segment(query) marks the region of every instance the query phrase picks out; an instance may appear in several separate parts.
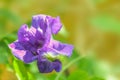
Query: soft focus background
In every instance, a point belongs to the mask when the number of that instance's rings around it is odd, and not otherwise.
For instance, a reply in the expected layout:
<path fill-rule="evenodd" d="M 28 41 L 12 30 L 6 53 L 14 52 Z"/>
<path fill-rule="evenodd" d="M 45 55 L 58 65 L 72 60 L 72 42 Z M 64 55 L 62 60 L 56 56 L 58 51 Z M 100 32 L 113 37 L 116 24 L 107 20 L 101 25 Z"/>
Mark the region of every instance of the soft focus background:
<path fill-rule="evenodd" d="M 0 80 L 120 80 L 120 0 L 0 0 Z M 30 64 L 25 64 L 19 60 L 14 57 L 11 52 L 7 45 L 17 39 L 17 31 L 20 27 L 21 25 L 26 23 L 30 26 L 31 24 L 32 16 L 37 14 L 45 14 L 50 15 L 56 17 L 56 16 L 60 16 L 61 20 L 64 25 L 62 29 L 59 34 L 54 36 L 54 38 L 63 42 L 66 42 L 74 45 L 75 49 L 74 48 L 73 55 L 69 58 L 65 58 L 62 60 L 63 68 L 61 72 L 57 74 L 54 70 L 52 73 L 44 74 L 39 73 L 38 68 L 37 70 L 36 62 L 34 62 Z"/>

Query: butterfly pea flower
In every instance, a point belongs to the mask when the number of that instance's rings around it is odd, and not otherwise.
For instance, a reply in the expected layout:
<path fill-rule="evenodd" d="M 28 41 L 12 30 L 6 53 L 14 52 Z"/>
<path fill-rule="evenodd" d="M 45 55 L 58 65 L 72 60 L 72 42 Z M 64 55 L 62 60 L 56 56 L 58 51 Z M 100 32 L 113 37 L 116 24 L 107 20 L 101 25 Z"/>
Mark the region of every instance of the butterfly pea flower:
<path fill-rule="evenodd" d="M 37 64 L 39 71 L 39 72 L 44 73 L 48 73 L 53 71 L 54 69 L 57 73 L 58 72 L 62 69 L 61 68 L 62 65 L 60 60 L 55 58 L 56 57 L 55 56 L 62 55 L 67 56 L 71 56 L 73 48 L 73 46 L 69 44 L 62 43 L 58 41 L 53 39 L 52 36 L 53 34 L 57 34 L 60 30 L 62 27 L 62 23 L 61 25 L 60 19 L 59 17 L 55 17 L 55 18 L 48 15 L 44 15 L 43 14 L 39 15 L 36 15 L 32 17 L 32 24 L 30 28 L 28 28 L 28 26 L 26 24 L 22 25 L 18 31 L 18 39 L 12 43 L 8 45 L 12 52 L 15 57 L 21 60 L 26 63 L 30 63 L 36 60 L 37 60 Z M 48 54 L 54 56 L 53 58 L 53 60 L 48 59 L 47 56 Z"/>

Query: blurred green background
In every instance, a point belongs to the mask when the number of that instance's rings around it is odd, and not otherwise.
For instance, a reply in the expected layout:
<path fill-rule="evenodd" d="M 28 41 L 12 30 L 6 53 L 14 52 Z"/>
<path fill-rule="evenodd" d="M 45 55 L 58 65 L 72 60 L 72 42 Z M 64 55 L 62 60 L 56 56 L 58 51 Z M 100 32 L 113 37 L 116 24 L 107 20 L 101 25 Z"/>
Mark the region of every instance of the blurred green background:
<path fill-rule="evenodd" d="M 0 80 L 120 80 L 120 0 L 0 0 Z M 19 60 L 14 57 L 11 52 L 7 45 L 17 39 L 17 32 L 21 25 L 26 23 L 30 26 L 31 24 L 32 16 L 38 14 L 45 14 L 50 15 L 56 17 L 56 16 L 60 16 L 61 20 L 64 25 L 61 30 L 59 34 L 54 36 L 54 38 L 63 42 L 66 42 L 74 45 L 75 48 L 71 57 L 62 59 L 62 63 L 63 67 L 61 72 L 57 73 L 54 70 L 52 73 L 44 74 L 39 73 L 38 68 L 37 70 L 36 62 L 32 62 L 31 64 L 25 64 Z"/>

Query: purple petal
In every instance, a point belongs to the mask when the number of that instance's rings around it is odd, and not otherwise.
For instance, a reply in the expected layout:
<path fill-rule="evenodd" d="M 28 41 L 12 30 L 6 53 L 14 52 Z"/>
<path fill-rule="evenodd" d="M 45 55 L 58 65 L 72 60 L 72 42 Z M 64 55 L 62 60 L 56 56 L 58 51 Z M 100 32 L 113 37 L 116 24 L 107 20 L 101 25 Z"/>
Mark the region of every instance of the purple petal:
<path fill-rule="evenodd" d="M 18 32 L 18 40 L 21 41 L 28 41 L 29 40 L 28 35 L 28 27 L 25 23 L 24 25 L 22 25 Z"/>
<path fill-rule="evenodd" d="M 55 64 L 55 68 L 56 72 L 60 72 L 62 65 L 61 67 L 61 62 L 59 60 L 55 60 L 53 63 L 54 66 Z"/>
<path fill-rule="evenodd" d="M 22 25 L 18 32 L 18 40 L 23 42 L 30 41 L 31 43 L 35 43 L 36 39 L 35 40 L 36 29 L 32 27 L 29 29 L 27 25 L 25 24 L 23 25 Z"/>
<path fill-rule="evenodd" d="M 48 48 L 47 48 L 50 42 L 51 36 L 52 35 L 50 31 L 52 30 L 48 27 L 48 29 L 47 29 L 45 34 L 43 34 L 44 38 L 37 42 L 42 43 L 42 46 L 40 47 L 38 47 L 37 51 L 38 53 L 45 52 L 46 52 Z"/>
<path fill-rule="evenodd" d="M 62 26 L 61 21 L 60 23 L 60 18 L 58 17 L 54 18 L 50 16 L 46 15 L 44 15 L 40 14 L 42 15 L 36 15 L 32 17 L 32 26 L 36 28 L 40 28 L 43 32 L 43 33 L 46 32 L 47 27 L 51 28 L 51 30 L 53 34 L 57 34 L 61 28 Z"/>
<path fill-rule="evenodd" d="M 51 35 L 51 30 L 48 26 L 44 35 L 45 39 L 45 42 L 44 47 L 47 47 L 50 41 L 52 34 Z"/>
<path fill-rule="evenodd" d="M 44 35 L 37 29 L 33 27 L 32 27 L 29 29 L 27 25 L 22 25 L 18 32 L 18 40 L 21 42 L 26 42 L 24 43 L 28 42 L 32 44 L 33 45 L 36 45 L 42 47 L 43 43 L 44 45 L 45 40 Z M 34 47 L 35 47 L 36 46 L 34 46 Z"/>
<path fill-rule="evenodd" d="M 36 33 L 36 37 L 40 39 L 38 40 L 42 40 L 38 42 L 42 42 L 43 44 L 42 48 L 43 47 L 44 48 L 49 44 L 52 33 L 51 35 L 51 28 L 49 27 L 49 23 L 46 17 L 48 15 L 36 15 L 32 17 L 32 26 L 36 28 L 37 30 L 37 32 L 40 32 L 40 30 L 42 35 L 39 34 L 39 33 Z M 41 36 L 43 37 L 40 37 Z"/>
<path fill-rule="evenodd" d="M 41 15 L 43 14 L 39 15 L 36 15 L 32 17 L 32 26 L 36 28 L 40 28 L 43 32 L 45 32 L 47 27 L 47 24 L 45 18 L 46 20 L 46 15 Z"/>
<path fill-rule="evenodd" d="M 17 40 L 16 42 L 9 44 L 9 48 L 11 49 L 14 56 L 23 61 L 26 63 L 28 63 L 34 61 L 36 58 L 37 57 L 33 55 L 30 51 L 26 50 L 25 50 L 24 46 L 21 45 L 21 42 L 20 44 Z M 29 46 L 29 45 L 28 44 L 28 46 Z"/>
<path fill-rule="evenodd" d="M 73 46 L 68 44 L 60 43 L 60 42 L 55 40 L 51 40 L 49 46 L 50 50 L 56 53 L 63 54 L 61 55 L 71 56 L 73 48 Z"/>
<path fill-rule="evenodd" d="M 38 68 L 41 73 L 48 73 L 54 71 L 52 70 L 56 70 L 58 73 L 61 69 L 61 65 L 60 61 L 57 61 L 57 60 L 53 62 L 50 61 L 44 58 L 41 58 L 39 57 L 37 62 Z"/>
<path fill-rule="evenodd" d="M 47 19 L 48 18 L 49 25 L 51 28 L 53 34 L 57 34 L 60 30 L 62 26 L 59 16 L 55 18 L 49 17 L 48 15 Z"/>
<path fill-rule="evenodd" d="M 26 53 L 23 57 L 23 61 L 26 63 L 29 63 L 35 61 L 33 60 L 37 60 L 37 54 L 36 56 L 34 55 L 33 54 L 31 51 L 26 51 Z"/>

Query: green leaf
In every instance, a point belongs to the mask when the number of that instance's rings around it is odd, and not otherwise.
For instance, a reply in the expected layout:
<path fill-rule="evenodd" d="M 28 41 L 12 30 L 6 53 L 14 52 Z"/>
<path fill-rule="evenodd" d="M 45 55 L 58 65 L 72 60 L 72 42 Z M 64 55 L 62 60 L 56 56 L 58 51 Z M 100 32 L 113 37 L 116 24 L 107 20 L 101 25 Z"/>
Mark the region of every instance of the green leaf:
<path fill-rule="evenodd" d="M 1 58 L 0 59 L 0 63 L 2 63 L 7 64 L 8 62 L 8 58 L 10 58 L 9 55 L 11 55 L 7 53 L 10 53 L 6 42 L 8 41 L 4 38 L 1 40 L 0 41 L 0 47 L 1 45 L 0 50 L 0 54 Z"/>
<path fill-rule="evenodd" d="M 8 49 L 8 45 L 9 43 L 14 41 L 16 36 L 12 35 L 14 34 L 9 34 L 8 36 L 4 36 L 1 40 L 0 38 L 0 47 L 1 45 L 0 50 L 0 54 L 1 58 L 0 59 L 0 63 L 7 64 L 11 58 L 12 60 L 13 58 L 13 57 L 11 53 L 9 47 Z"/>
<path fill-rule="evenodd" d="M 69 76 L 67 80 L 89 80 L 90 77 L 89 76 L 87 73 L 87 72 L 81 70 L 77 70 L 73 72 L 69 75 Z"/>
<path fill-rule="evenodd" d="M 28 73 L 28 80 L 36 80 L 34 76 L 33 77 L 32 73 L 28 72 L 27 75 Z"/>
<path fill-rule="evenodd" d="M 96 78 L 93 74 L 92 78 L 91 75 L 87 74 L 89 73 L 83 70 L 79 70 L 81 69 L 74 71 L 69 75 L 69 76 L 67 80 L 104 80 L 104 79 L 97 77 Z"/>
<path fill-rule="evenodd" d="M 94 73 L 94 61 L 91 59 L 86 57 L 86 58 L 81 59 L 78 63 L 78 66 L 80 69 L 85 71 L 89 73 L 87 74 L 93 75 Z"/>
<path fill-rule="evenodd" d="M 90 80 L 106 80 L 101 78 L 96 77 L 92 77 Z"/>
<path fill-rule="evenodd" d="M 27 71 L 23 63 L 24 62 L 19 61 L 21 60 L 16 60 L 16 58 L 13 62 L 13 65 L 17 76 L 19 80 L 28 80 L 28 76 Z"/>
<path fill-rule="evenodd" d="M 7 59 L 8 56 L 7 52 L 3 49 L 5 48 L 0 48 L 0 63 L 4 64 L 8 63 L 8 57 Z"/>

